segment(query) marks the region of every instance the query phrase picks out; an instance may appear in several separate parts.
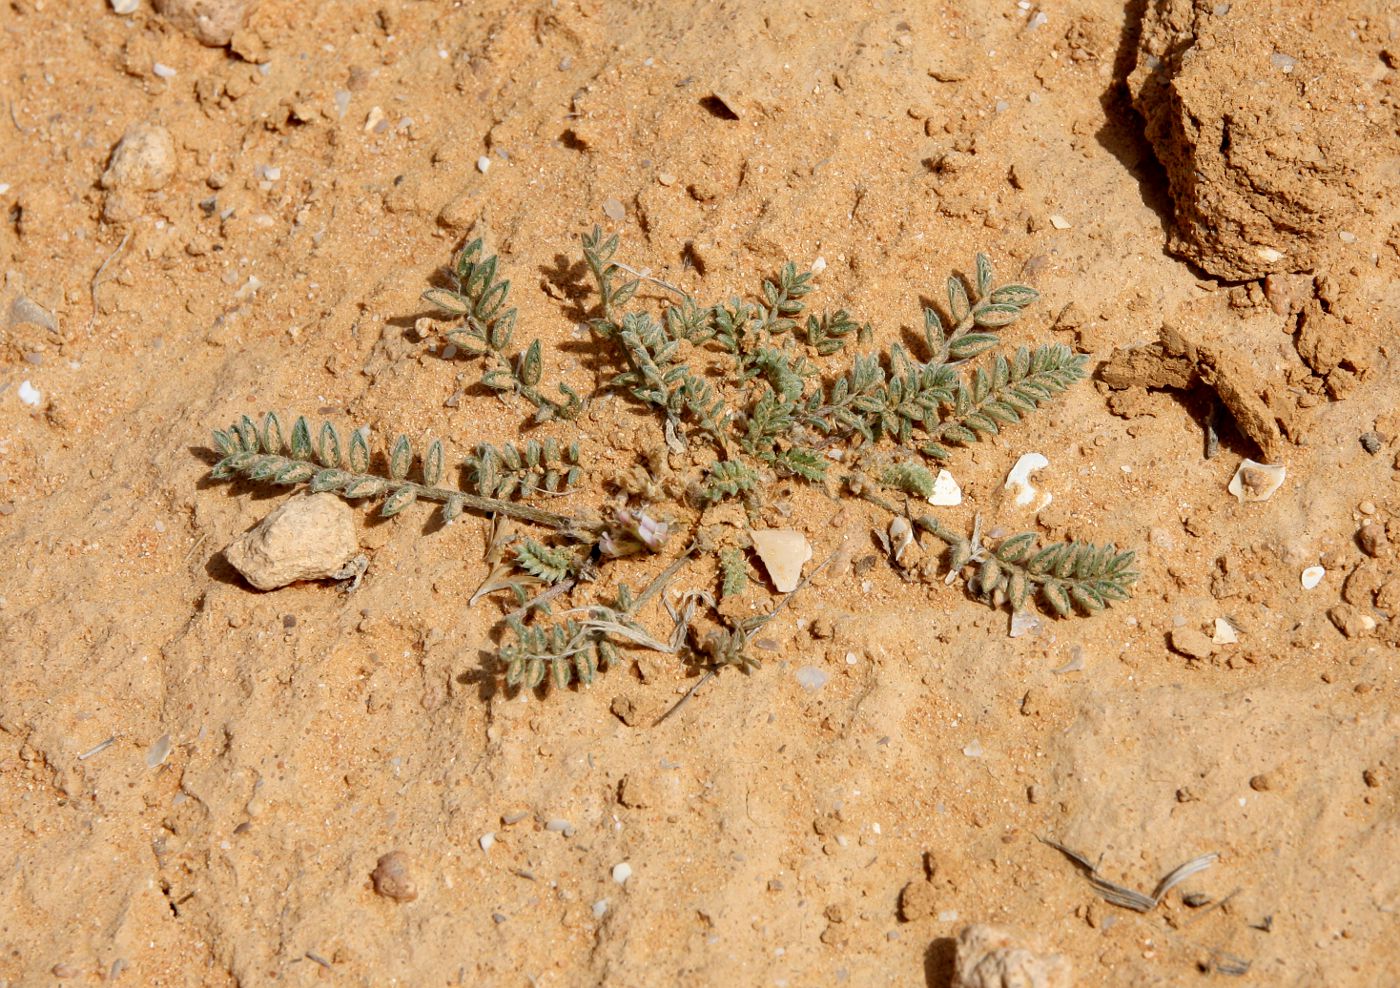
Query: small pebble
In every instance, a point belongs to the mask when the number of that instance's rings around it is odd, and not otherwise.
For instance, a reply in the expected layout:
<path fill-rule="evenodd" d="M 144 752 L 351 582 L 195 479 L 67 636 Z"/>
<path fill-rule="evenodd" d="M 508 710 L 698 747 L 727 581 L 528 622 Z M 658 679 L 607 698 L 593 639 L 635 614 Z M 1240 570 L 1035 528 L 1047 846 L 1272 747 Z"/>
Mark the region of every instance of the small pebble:
<path fill-rule="evenodd" d="M 163 764 L 169 756 L 172 747 L 169 733 L 163 735 L 153 743 L 147 753 L 146 763 L 149 768 L 156 768 Z"/>
<path fill-rule="evenodd" d="M 169 79 L 174 78 L 177 74 L 177 70 L 163 63 L 155 62 L 152 68 L 153 74 L 163 79 Z"/>
<path fill-rule="evenodd" d="M 806 690 L 814 692 L 822 688 L 829 681 L 829 675 L 819 667 L 808 665 L 798 668 L 794 674 L 798 683 Z"/>
<path fill-rule="evenodd" d="M 1342 242 L 1350 244 L 1357 242 L 1357 235 L 1350 231 L 1343 230 L 1339 232 L 1339 238 Z"/>
<path fill-rule="evenodd" d="M 609 908 L 609 900 L 605 898 L 594 901 L 592 908 L 592 913 L 595 919 L 600 920 L 605 916 Z"/>
<path fill-rule="evenodd" d="M 1169 638 L 1171 649 L 1191 659 L 1199 660 L 1208 658 L 1214 651 L 1213 641 L 1194 627 L 1185 626 L 1173 629 Z"/>
<path fill-rule="evenodd" d="M 1236 630 L 1230 622 L 1223 618 L 1217 617 L 1214 622 L 1214 633 L 1211 641 L 1216 645 L 1233 644 L 1238 643 L 1238 635 Z"/>
<path fill-rule="evenodd" d="M 1066 218 L 1059 214 L 1052 214 L 1049 219 L 1051 226 L 1058 230 L 1066 230 L 1072 228 L 1072 224 Z"/>
<path fill-rule="evenodd" d="M 380 857 L 371 876 L 374 889 L 379 895 L 401 902 L 411 901 L 418 896 L 409 871 L 409 858 L 401 851 L 394 851 Z"/>
<path fill-rule="evenodd" d="M 632 875 L 633 870 L 631 865 L 626 862 L 621 862 L 614 866 L 611 873 L 613 881 L 618 884 L 625 884 Z"/>
<path fill-rule="evenodd" d="M 1383 440 L 1379 433 L 1374 431 L 1369 431 L 1360 435 L 1360 443 L 1365 451 L 1369 454 L 1374 455 L 1380 452 L 1383 445 Z"/>
<path fill-rule="evenodd" d="M 1312 566 L 1303 570 L 1300 581 L 1304 590 L 1311 590 L 1317 587 L 1320 583 L 1325 575 L 1325 569 L 1321 566 Z"/>
<path fill-rule="evenodd" d="M 972 758 L 982 758 L 985 752 L 983 745 L 980 740 L 975 739 L 963 747 L 962 751 L 965 756 Z"/>
<path fill-rule="evenodd" d="M 676 180 L 676 175 L 666 172 L 660 172 L 657 176 L 658 182 L 663 186 L 672 186 Z"/>
<path fill-rule="evenodd" d="M 1013 638 L 1038 634 L 1044 624 L 1039 615 L 1031 611 L 1015 611 L 1011 614 L 1009 636 Z"/>
<path fill-rule="evenodd" d="M 363 128 L 366 133 L 374 131 L 385 119 L 385 113 L 380 106 L 376 105 L 371 108 L 367 115 Z"/>
<path fill-rule="evenodd" d="M 111 7 L 114 13 L 121 15 L 128 15 L 135 12 L 139 8 L 140 0 L 111 0 Z"/>
<path fill-rule="evenodd" d="M 572 837 L 576 832 L 574 827 L 570 821 L 560 818 L 550 818 L 545 825 L 545 829 L 549 831 L 561 833 L 567 837 Z"/>
<path fill-rule="evenodd" d="M 486 832 L 480 836 L 478 843 L 483 852 L 488 852 L 495 843 L 496 837 L 495 832 Z"/>
<path fill-rule="evenodd" d="M 956 506 L 962 503 L 962 491 L 955 478 L 946 470 L 940 470 L 934 481 L 933 490 L 927 500 L 929 504 L 936 506 Z"/>
<path fill-rule="evenodd" d="M 504 913 L 498 912 L 493 912 L 492 917 L 494 922 L 499 925 L 505 923 L 508 918 Z"/>
<path fill-rule="evenodd" d="M 607 217 L 617 222 L 621 222 L 625 217 L 625 210 L 620 201 L 615 198 L 610 197 L 603 202 L 602 209 Z"/>
<path fill-rule="evenodd" d="M 30 381 L 26 379 L 20 385 L 18 391 L 18 395 L 22 403 L 31 407 L 37 407 L 41 402 L 41 394 L 39 390 L 32 385 Z"/>
<path fill-rule="evenodd" d="M 1357 541 L 1363 552 L 1374 558 L 1379 557 L 1384 554 L 1388 547 L 1388 541 L 1385 528 L 1380 524 L 1373 521 L 1362 526 L 1357 535 Z"/>
<path fill-rule="evenodd" d="M 491 166 L 491 159 L 487 155 L 482 155 L 477 160 L 476 165 L 479 172 L 483 174 L 487 173 Z"/>

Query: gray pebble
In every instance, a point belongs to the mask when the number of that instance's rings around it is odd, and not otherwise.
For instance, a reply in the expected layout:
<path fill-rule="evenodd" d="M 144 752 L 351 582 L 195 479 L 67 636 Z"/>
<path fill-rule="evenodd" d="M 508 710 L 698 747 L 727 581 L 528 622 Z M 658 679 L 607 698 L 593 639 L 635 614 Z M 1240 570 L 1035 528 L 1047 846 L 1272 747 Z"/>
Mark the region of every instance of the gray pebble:
<path fill-rule="evenodd" d="M 1372 431 L 1368 431 L 1360 436 L 1360 442 L 1363 448 L 1368 454 L 1375 455 L 1380 452 L 1383 445 L 1383 440 L 1379 433 Z"/>

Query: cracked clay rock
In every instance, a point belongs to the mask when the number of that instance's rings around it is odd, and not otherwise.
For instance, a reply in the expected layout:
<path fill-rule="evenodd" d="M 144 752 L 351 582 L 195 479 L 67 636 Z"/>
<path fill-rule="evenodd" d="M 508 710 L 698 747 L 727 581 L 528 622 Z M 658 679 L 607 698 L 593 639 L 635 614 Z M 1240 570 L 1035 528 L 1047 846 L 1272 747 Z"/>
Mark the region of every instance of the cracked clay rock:
<path fill-rule="evenodd" d="M 225 557 L 251 585 L 260 590 L 275 589 L 300 580 L 313 580 L 334 576 L 359 552 L 351 509 L 336 494 L 322 493 L 294 496 L 224 550 Z"/>
<path fill-rule="evenodd" d="M 1005 929 L 981 924 L 965 927 L 957 937 L 955 975 L 951 982 L 952 988 L 1072 988 L 1071 963 L 1061 954 L 1038 954 L 1027 948 L 1021 940 Z"/>
<path fill-rule="evenodd" d="M 1136 64 L 1128 80 L 1134 106 L 1146 121 L 1146 135 L 1168 175 L 1175 218 L 1169 249 L 1212 275 L 1231 280 L 1254 279 L 1273 272 L 1310 270 L 1325 243 L 1333 242 L 1363 201 L 1367 146 L 1375 128 L 1360 104 L 1364 88 L 1327 25 L 1303 26 L 1314 5 L 1306 0 L 1288 0 L 1265 16 L 1254 3 L 1219 4 L 1214 0 L 1152 0 L 1145 13 Z"/>

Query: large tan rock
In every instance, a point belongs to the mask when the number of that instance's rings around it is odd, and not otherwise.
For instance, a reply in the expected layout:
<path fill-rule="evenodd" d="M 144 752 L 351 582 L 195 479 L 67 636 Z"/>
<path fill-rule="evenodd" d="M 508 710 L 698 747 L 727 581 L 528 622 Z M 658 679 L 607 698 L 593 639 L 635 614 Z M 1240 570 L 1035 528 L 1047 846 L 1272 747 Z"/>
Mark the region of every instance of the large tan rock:
<path fill-rule="evenodd" d="M 295 495 L 225 550 L 225 557 L 251 585 L 260 590 L 275 589 L 300 580 L 316 580 L 337 575 L 358 552 L 352 509 L 335 494 L 324 493 Z"/>
<path fill-rule="evenodd" d="M 1349 65 L 1344 23 L 1328 23 L 1310 0 L 1290 0 L 1268 5 L 1252 0 L 1151 0 L 1145 13 L 1135 67 L 1128 80 L 1135 108 L 1145 119 L 1147 137 L 1168 175 L 1175 217 L 1168 248 L 1215 276 L 1232 280 L 1254 279 L 1270 272 L 1313 270 L 1324 243 L 1335 244 L 1366 196 L 1367 149 L 1378 129 L 1364 108 L 1366 86 Z"/>
<path fill-rule="evenodd" d="M 1038 954 L 1030 949 L 1015 935 L 1004 929 L 987 925 L 973 925 L 963 929 L 957 937 L 955 974 L 950 988 L 1072 988 L 1072 970 L 1069 960 L 1061 954 Z"/>

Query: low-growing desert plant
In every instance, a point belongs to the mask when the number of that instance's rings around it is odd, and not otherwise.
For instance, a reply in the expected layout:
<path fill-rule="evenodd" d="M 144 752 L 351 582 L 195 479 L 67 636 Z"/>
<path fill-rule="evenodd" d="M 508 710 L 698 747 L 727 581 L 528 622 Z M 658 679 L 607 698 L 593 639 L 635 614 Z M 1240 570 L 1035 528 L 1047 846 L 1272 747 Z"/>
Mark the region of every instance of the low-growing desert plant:
<path fill-rule="evenodd" d="M 509 686 L 588 684 L 630 647 L 686 654 L 696 667 L 753 669 L 759 663 L 749 643 L 767 617 L 728 618 L 722 601 L 746 593 L 750 567 L 743 533 L 710 518 L 726 502 L 735 502 L 755 521 L 786 481 L 818 486 L 832 496 L 861 499 L 888 512 L 908 540 L 926 532 L 946 545 L 946 583 L 967 572 L 966 589 L 980 601 L 1021 610 L 1034 597 L 1057 616 L 1094 612 L 1128 596 L 1136 577 L 1133 552 L 1081 542 L 1041 545 L 1030 531 L 985 544 L 978 529 L 966 537 L 906 504 L 933 491 L 934 468 L 963 448 L 1013 427 L 1083 377 L 1085 358 L 1056 343 L 985 356 L 1039 294 L 1026 284 L 998 284 L 989 260 L 979 253 L 971 279 L 948 278 L 946 318 L 925 306 L 922 347 L 871 349 L 872 331 L 843 309 L 817 314 L 806 310 L 819 273 L 787 263 L 750 299 L 731 298 L 709 305 L 615 261 L 619 238 L 596 229 L 582 237 L 583 257 L 599 296 L 586 326 L 605 347 L 605 369 L 587 398 L 565 383 L 546 386 L 545 352 L 539 339 L 518 345 L 509 283 L 479 238 L 458 253 L 446 287 L 430 288 L 422 297 L 458 323 L 445 334 L 444 353 L 477 362 L 482 386 L 534 409 L 526 428 L 554 423 L 571 437 L 475 445 L 461 464 L 464 485 L 447 484 L 448 457 L 439 439 L 418 453 L 404 435 L 393 440 L 381 457 L 373 456 L 364 431 L 296 418 L 288 431 L 276 413 L 244 417 L 212 438 L 219 457 L 211 476 L 296 485 L 380 504 L 380 515 L 396 515 L 419 501 L 438 502 L 445 523 L 466 512 L 495 519 L 487 558 L 492 570 L 471 600 L 497 591 L 511 595 L 495 656 Z M 585 469 L 579 415 L 607 392 L 648 412 L 656 434 L 635 465 L 606 477 Z M 683 566 L 712 557 L 718 594 L 695 590 L 666 605 L 673 627 L 659 638 L 640 624 L 639 612 Z M 588 592 L 612 559 L 671 555 L 640 594 L 619 583 L 611 601 Z M 558 496 L 570 491 L 593 507 L 561 511 Z M 848 349 L 855 351 L 834 373 L 825 368 Z M 666 301 L 638 304 L 644 287 Z M 529 536 L 512 531 L 512 521 L 534 530 Z"/>

